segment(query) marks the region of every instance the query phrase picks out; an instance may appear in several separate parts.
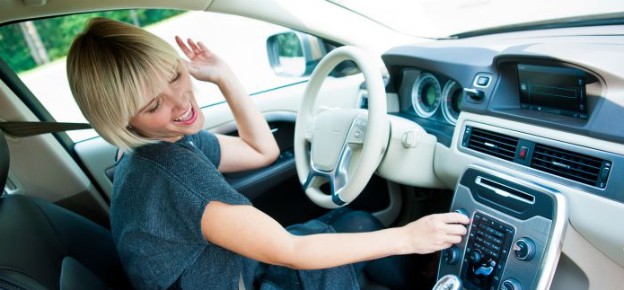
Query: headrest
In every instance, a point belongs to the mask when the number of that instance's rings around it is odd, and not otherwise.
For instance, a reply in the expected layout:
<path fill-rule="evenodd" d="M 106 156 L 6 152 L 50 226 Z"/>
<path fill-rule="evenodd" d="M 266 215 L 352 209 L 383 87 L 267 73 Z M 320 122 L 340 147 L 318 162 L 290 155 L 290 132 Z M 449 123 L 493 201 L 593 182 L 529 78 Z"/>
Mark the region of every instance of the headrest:
<path fill-rule="evenodd" d="M 9 168 L 10 161 L 10 157 L 8 147 L 8 145 L 4 136 L 4 134 L 1 129 L 0 132 L 0 184 L 1 190 L 4 190 L 4 186 L 5 186 Z"/>

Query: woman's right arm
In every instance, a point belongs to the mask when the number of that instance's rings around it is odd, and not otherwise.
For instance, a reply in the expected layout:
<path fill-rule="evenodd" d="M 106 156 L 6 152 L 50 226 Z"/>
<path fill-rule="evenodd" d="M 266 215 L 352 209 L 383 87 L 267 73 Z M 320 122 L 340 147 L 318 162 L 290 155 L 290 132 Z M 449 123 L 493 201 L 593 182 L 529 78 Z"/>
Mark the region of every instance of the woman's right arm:
<path fill-rule="evenodd" d="M 357 233 L 333 233 L 298 236 L 291 234 L 272 218 L 252 206 L 244 205 L 231 205 L 214 201 L 206 205 L 201 222 L 202 232 L 207 240 L 215 244 L 252 259 L 271 264 L 284 266 L 296 269 L 321 269 L 389 256 L 415 253 L 424 254 L 444 249 L 455 243 L 459 243 L 467 231 L 464 225 L 469 223 L 469 218 L 457 213 L 437 214 L 424 217 L 403 227 L 391 228 L 373 232 Z"/>

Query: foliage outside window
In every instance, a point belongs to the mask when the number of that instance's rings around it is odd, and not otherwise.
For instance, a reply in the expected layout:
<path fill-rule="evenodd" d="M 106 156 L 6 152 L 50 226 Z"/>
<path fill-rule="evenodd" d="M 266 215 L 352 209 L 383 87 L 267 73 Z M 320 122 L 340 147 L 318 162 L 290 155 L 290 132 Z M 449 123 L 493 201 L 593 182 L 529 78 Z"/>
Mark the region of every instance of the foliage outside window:
<path fill-rule="evenodd" d="M 112 11 L 82 14 L 23 22 L 16 25 L 11 25 L 0 27 L 0 57 L 17 73 L 29 70 L 38 66 L 66 56 L 68 50 L 75 35 L 81 31 L 88 20 L 94 17 L 101 16 L 134 24 L 143 27 L 184 12 L 175 10 L 122 10 L 118 11 Z"/>
<path fill-rule="evenodd" d="M 277 39 L 279 46 L 279 56 L 288 57 L 303 57 L 303 54 L 301 46 L 301 42 L 295 33 L 285 33 L 277 35 Z"/>

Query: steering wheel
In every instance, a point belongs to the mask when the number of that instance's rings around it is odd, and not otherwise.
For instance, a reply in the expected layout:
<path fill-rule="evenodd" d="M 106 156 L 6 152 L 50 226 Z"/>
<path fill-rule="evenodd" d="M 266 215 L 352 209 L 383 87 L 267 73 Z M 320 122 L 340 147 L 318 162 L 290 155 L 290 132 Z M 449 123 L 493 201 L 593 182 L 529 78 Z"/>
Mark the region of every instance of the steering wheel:
<path fill-rule="evenodd" d="M 387 111 L 385 88 L 379 66 L 381 60 L 370 55 L 357 47 L 344 46 L 333 50 L 323 58 L 313 72 L 304 94 L 302 104 L 296 119 L 294 145 L 296 166 L 299 179 L 307 196 L 316 204 L 325 208 L 336 208 L 349 204 L 360 194 L 379 165 L 389 140 L 389 122 L 386 115 Z M 368 110 L 358 109 L 330 109 L 319 111 L 319 107 L 316 103 L 321 86 L 332 70 L 340 63 L 348 60 L 353 61 L 363 74 L 368 92 Z M 325 184 L 329 184 L 328 194 L 324 193 L 320 187 Z"/>

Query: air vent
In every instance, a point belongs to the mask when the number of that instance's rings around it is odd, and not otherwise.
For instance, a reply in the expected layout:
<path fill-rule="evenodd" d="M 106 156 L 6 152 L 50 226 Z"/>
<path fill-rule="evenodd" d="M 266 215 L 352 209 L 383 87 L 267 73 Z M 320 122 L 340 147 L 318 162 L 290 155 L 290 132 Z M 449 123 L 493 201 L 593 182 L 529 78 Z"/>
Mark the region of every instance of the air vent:
<path fill-rule="evenodd" d="M 540 144 L 536 144 L 533 155 L 531 160 L 530 167 L 536 169 L 579 182 L 589 185 L 604 188 L 606 185 L 608 174 L 611 168 L 611 162 L 606 160 L 553 147 Z"/>
<path fill-rule="evenodd" d="M 519 139 L 517 138 L 494 132 L 472 127 L 466 127 L 466 130 L 464 134 L 463 145 L 464 146 L 470 149 L 490 155 L 513 162 Z"/>

